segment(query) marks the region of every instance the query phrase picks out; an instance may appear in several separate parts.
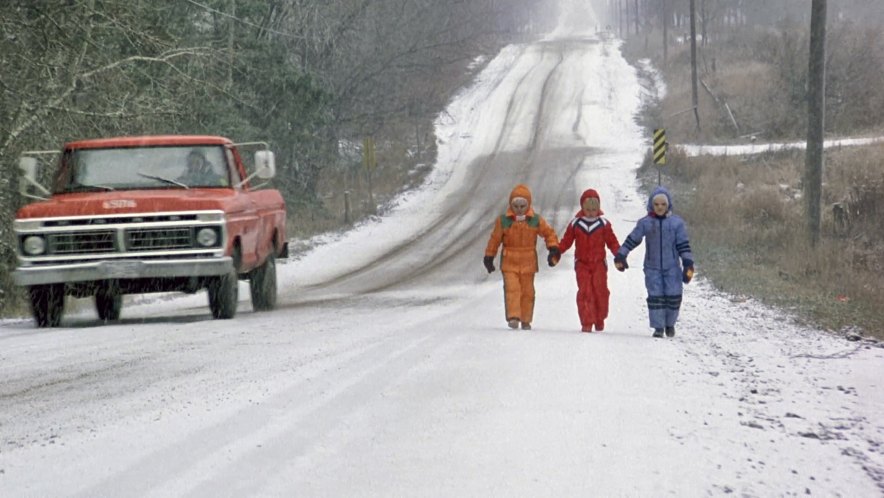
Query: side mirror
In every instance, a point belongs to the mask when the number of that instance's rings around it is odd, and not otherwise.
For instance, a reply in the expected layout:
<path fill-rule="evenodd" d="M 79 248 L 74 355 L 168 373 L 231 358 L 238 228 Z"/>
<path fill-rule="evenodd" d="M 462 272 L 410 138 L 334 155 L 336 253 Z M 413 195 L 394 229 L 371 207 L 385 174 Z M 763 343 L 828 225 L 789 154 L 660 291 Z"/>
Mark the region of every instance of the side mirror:
<path fill-rule="evenodd" d="M 27 179 L 31 181 L 36 181 L 38 168 L 38 162 L 35 157 L 27 156 L 22 156 L 19 160 L 19 169 L 21 170 L 21 174 Z"/>
<path fill-rule="evenodd" d="M 255 151 L 255 167 L 256 169 L 255 174 L 262 179 L 269 179 L 275 177 L 275 156 L 272 151 L 264 150 Z"/>
<path fill-rule="evenodd" d="M 45 198 L 30 194 L 29 187 L 34 186 L 44 194 L 48 196 L 51 193 L 44 187 L 37 182 L 38 166 L 38 162 L 37 158 L 30 156 L 23 156 L 19 158 L 19 168 L 22 175 L 19 181 L 19 192 L 22 196 L 30 198 L 44 199 Z"/>

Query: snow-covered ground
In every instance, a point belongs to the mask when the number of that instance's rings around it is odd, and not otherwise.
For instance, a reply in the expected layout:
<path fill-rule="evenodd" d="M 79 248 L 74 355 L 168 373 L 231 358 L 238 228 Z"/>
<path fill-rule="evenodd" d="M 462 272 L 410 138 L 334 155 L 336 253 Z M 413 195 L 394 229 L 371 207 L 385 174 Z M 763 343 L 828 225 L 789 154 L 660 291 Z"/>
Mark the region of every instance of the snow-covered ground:
<path fill-rule="evenodd" d="M 634 71 L 620 55 L 618 42 L 580 31 L 598 25 L 586 2 L 562 0 L 562 27 L 538 43 L 509 46 L 487 64 L 473 85 L 459 93 L 438 120 L 439 158 L 425 186 L 398 199 L 389 215 L 313 244 L 313 250 L 279 266 L 280 307 L 271 313 L 251 313 L 246 284 L 241 284 L 241 311 L 234 320 L 210 320 L 205 295 L 128 298 L 120 324 L 101 325 L 89 309 L 68 315 L 59 329 L 36 329 L 25 319 L 0 323 L 0 496 L 775 496 L 881 496 L 884 492 L 884 349 L 797 325 L 787 314 L 716 292 L 703 278 L 702 254 L 697 255 L 698 278 L 686 288 L 678 335 L 670 340 L 650 338 L 641 265 L 643 245 L 630 255 L 631 270 L 610 273 L 611 311 L 605 333 L 579 333 L 572 252 L 555 268 L 542 267 L 537 276 L 537 305 L 533 331 L 512 331 L 505 327 L 500 273 L 486 274 L 481 264 L 485 241 L 513 186 L 523 181 L 533 188 L 536 207 L 561 234 L 585 187 L 599 190 L 603 207 L 621 241 L 644 212 L 645 197 L 637 192 L 635 173 L 648 145 L 634 119 L 645 96 Z"/>
<path fill-rule="evenodd" d="M 750 155 L 791 150 L 806 150 L 806 141 L 799 142 L 785 142 L 755 143 L 735 145 L 696 145 L 686 144 L 673 146 L 683 150 L 687 156 L 713 155 Z M 849 147 L 876 144 L 884 142 L 884 137 L 869 137 L 863 138 L 830 139 L 824 141 L 824 149 L 832 148 Z"/>

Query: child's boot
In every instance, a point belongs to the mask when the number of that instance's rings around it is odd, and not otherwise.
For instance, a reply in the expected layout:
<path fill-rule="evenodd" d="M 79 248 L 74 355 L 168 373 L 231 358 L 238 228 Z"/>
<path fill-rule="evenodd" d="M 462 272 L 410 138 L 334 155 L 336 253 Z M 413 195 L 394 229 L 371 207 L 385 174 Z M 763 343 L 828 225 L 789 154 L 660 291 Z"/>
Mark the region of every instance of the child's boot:
<path fill-rule="evenodd" d="M 592 331 L 592 327 L 590 326 L 582 326 L 581 332 L 586 333 L 591 333 Z"/>
<path fill-rule="evenodd" d="M 508 324 L 509 328 L 513 329 L 517 329 L 519 326 L 519 320 L 516 318 L 511 318 L 508 320 Z"/>
<path fill-rule="evenodd" d="M 604 320 L 600 320 L 595 323 L 595 330 L 598 332 L 600 332 L 604 330 Z"/>
<path fill-rule="evenodd" d="M 674 325 L 672 326 L 667 326 L 665 329 L 665 335 L 668 337 L 673 337 L 675 334 L 675 329 Z"/>
<path fill-rule="evenodd" d="M 523 322 L 521 325 L 522 330 L 531 330 L 531 324 L 526 322 Z"/>
<path fill-rule="evenodd" d="M 652 337 L 656 338 L 660 338 L 664 337 L 664 329 L 662 328 L 655 328 L 654 332 L 652 336 Z"/>

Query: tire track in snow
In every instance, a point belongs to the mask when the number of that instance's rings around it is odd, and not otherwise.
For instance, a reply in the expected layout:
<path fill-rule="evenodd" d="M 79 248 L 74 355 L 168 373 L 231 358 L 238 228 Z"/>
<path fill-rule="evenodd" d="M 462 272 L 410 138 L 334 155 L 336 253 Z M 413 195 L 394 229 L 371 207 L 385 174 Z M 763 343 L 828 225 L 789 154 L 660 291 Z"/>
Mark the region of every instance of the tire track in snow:
<path fill-rule="evenodd" d="M 355 344 L 342 351 L 328 352 L 293 370 L 309 370 L 309 376 L 285 374 L 296 378 L 280 382 L 277 389 L 257 404 L 235 412 L 213 423 L 182 435 L 166 445 L 143 456 L 114 472 L 105 481 L 77 493 L 83 496 L 109 496 L 123 483 L 137 483 L 136 488 L 149 491 L 152 496 L 178 496 L 190 493 L 207 496 L 251 494 L 250 482 L 265 482 L 282 462 L 274 461 L 272 457 L 277 454 L 304 455 L 320 450 L 314 447 L 322 434 L 332 430 L 355 410 L 370 403 L 370 398 L 405 376 L 405 372 L 421 359 L 457 346 L 457 334 L 436 330 L 420 334 L 412 332 L 421 329 L 420 323 L 434 322 L 438 317 L 429 317 L 420 322 L 400 324 L 381 341 L 374 338 Z M 307 405 L 292 406 L 294 399 L 310 399 Z M 250 476 L 247 480 L 239 477 L 244 471 Z"/>

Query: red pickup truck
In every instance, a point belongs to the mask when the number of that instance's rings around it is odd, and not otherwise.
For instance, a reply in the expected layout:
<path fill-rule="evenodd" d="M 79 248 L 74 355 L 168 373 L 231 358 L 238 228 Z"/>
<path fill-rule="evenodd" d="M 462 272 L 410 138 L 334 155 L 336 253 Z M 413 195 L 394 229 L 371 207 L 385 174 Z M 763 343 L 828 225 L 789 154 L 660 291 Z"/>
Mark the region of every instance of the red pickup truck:
<path fill-rule="evenodd" d="M 40 200 L 20 208 L 14 221 L 18 261 L 13 277 L 17 285 L 27 287 L 34 320 L 39 327 L 60 326 L 66 295 L 83 298 L 93 296 L 98 316 L 103 321 L 120 319 L 123 294 L 182 291 L 191 294 L 207 288 L 210 311 L 215 318 L 233 318 L 237 312 L 239 279 L 248 280 L 254 310 L 273 310 L 277 300 L 275 259 L 288 257 L 285 202 L 277 190 L 253 185 L 253 179 L 271 179 L 275 174 L 274 154 L 262 143 L 235 144 L 225 137 L 168 135 L 93 139 L 64 144 L 49 189 L 38 183 L 39 158 L 44 154 L 59 156 L 59 151 L 26 151 L 18 162 L 22 172 L 20 194 Z M 241 149 L 258 146 L 248 169 Z"/>

